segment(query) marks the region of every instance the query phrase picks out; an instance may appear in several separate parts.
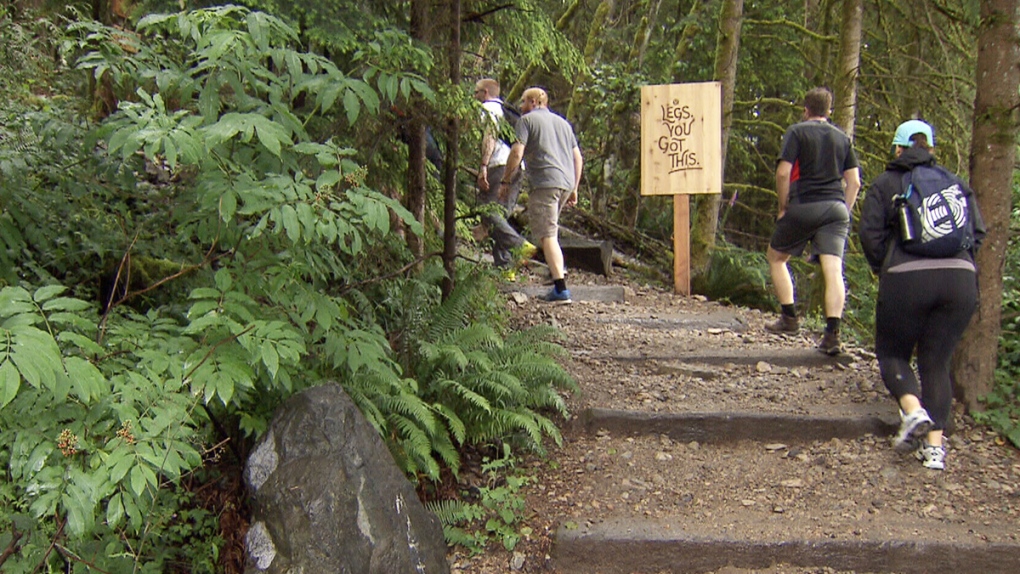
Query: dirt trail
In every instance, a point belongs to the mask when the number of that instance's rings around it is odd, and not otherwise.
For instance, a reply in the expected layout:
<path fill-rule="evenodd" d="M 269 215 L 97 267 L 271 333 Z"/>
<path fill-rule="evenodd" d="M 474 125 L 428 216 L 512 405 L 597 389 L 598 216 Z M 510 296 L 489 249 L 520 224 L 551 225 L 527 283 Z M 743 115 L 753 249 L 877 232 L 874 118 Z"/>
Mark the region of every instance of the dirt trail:
<path fill-rule="evenodd" d="M 564 331 L 571 358 L 566 365 L 583 389 L 568 401 L 576 418 L 565 427 L 565 444 L 546 460 L 529 461 L 538 479 L 528 495 L 532 536 L 511 553 L 496 550 L 479 557 L 451 556 L 454 572 L 614 572 L 792 572 L 924 572 L 962 561 L 964 571 L 1018 571 L 1017 562 L 1007 556 L 1020 554 L 1020 457 L 996 435 L 957 415 L 957 432 L 949 439 L 946 471 L 931 471 L 891 450 L 887 434 L 897 425 L 896 408 L 880 382 L 873 354 L 853 347 L 835 359 L 812 350 L 815 332 L 789 338 L 768 334 L 762 326 L 771 316 L 648 288 L 627 287 L 624 303 L 580 301 L 568 306 L 552 306 L 529 297 L 514 310 L 517 325 L 552 324 Z M 607 279 L 578 273 L 572 283 L 594 285 Z M 919 563 L 925 556 L 942 562 Z"/>

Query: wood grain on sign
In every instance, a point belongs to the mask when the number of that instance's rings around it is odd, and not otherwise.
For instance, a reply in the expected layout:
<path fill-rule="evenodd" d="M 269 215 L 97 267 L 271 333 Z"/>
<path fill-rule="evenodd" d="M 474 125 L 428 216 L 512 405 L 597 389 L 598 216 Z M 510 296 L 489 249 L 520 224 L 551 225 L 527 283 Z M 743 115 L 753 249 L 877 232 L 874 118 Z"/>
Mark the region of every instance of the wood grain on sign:
<path fill-rule="evenodd" d="M 641 122 L 641 195 L 717 194 L 722 192 L 721 139 L 721 86 L 719 82 L 645 86 L 641 88 L 642 105 Z"/>

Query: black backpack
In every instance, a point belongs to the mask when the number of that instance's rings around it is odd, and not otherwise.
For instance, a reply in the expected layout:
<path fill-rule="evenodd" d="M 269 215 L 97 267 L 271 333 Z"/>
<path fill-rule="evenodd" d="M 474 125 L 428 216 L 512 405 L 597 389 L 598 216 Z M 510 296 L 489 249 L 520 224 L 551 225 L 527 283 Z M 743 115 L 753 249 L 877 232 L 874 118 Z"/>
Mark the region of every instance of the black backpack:
<path fill-rule="evenodd" d="M 497 137 L 508 146 L 512 146 L 517 141 L 515 133 L 516 127 L 522 115 L 520 111 L 515 106 L 500 99 L 493 99 L 486 102 L 499 102 L 502 108 L 503 116 L 503 121 L 499 122 Z"/>
<path fill-rule="evenodd" d="M 950 172 L 941 167 L 921 165 L 902 176 L 903 193 L 894 198 L 903 251 L 919 256 L 935 258 L 951 257 L 974 246 L 974 235 L 972 217 L 968 204 L 968 193 L 957 178 Z"/>

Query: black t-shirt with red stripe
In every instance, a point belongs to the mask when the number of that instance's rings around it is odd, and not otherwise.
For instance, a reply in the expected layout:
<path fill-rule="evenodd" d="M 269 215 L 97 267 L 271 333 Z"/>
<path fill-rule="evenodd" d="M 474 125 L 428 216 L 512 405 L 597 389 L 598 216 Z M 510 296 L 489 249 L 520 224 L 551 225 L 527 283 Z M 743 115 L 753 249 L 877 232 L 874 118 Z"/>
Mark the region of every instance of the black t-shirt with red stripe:
<path fill-rule="evenodd" d="M 791 126 L 784 135 L 780 159 L 790 162 L 792 166 L 789 203 L 806 203 L 830 200 L 846 200 L 842 185 L 843 171 L 859 167 L 851 141 L 845 133 L 829 121 L 807 120 Z"/>

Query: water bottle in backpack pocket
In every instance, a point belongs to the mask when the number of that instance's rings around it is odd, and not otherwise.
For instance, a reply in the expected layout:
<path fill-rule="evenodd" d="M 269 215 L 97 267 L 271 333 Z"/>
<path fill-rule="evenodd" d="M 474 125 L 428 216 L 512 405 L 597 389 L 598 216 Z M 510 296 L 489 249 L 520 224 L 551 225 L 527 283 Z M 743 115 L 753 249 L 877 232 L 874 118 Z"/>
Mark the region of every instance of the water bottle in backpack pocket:
<path fill-rule="evenodd" d="M 894 204 L 896 213 L 896 218 L 899 231 L 899 236 L 901 244 L 909 244 L 915 242 L 918 236 L 917 227 L 917 216 L 907 200 L 903 195 L 897 195 L 894 200 Z"/>
<path fill-rule="evenodd" d="M 967 202 L 967 192 L 953 174 L 938 166 L 918 166 L 904 175 L 902 181 L 905 191 L 894 198 L 901 245 L 904 251 L 916 255 L 935 258 L 951 257 L 974 246 L 973 228 Z"/>

